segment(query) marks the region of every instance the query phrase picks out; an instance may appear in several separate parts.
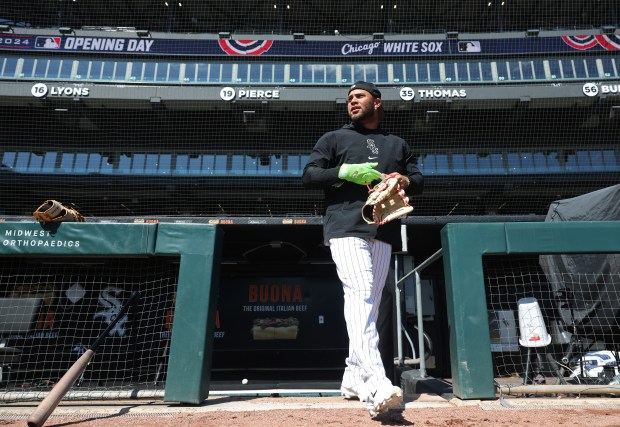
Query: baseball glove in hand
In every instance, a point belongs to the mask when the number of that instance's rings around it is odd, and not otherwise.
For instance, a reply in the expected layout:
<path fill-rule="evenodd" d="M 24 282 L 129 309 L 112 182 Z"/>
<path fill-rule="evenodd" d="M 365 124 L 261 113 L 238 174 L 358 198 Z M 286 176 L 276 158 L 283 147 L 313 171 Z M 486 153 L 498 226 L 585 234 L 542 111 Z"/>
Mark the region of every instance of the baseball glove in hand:
<path fill-rule="evenodd" d="M 40 222 L 85 222 L 84 218 L 77 210 L 63 206 L 61 203 L 55 200 L 47 200 L 33 212 L 33 217 Z"/>
<path fill-rule="evenodd" d="M 413 211 L 413 207 L 408 204 L 409 200 L 404 191 L 398 184 L 398 179 L 392 174 L 388 175 L 384 175 L 384 179 L 378 184 L 369 190 L 369 196 L 362 210 L 362 218 L 369 224 L 374 224 L 381 225 L 400 217 L 405 216 Z"/>

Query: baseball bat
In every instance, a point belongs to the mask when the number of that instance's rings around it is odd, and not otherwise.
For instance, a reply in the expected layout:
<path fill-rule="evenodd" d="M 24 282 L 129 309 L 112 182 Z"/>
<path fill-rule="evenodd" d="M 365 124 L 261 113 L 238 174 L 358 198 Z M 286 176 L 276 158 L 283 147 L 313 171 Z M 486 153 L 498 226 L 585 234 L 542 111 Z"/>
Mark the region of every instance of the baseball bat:
<path fill-rule="evenodd" d="M 140 293 L 134 292 L 121 309 L 113 321 L 108 326 L 98 337 L 89 348 L 69 369 L 36 408 L 27 421 L 28 427 L 41 427 L 52 413 L 66 394 L 71 388 L 75 382 L 86 368 L 98 348 L 112 329 L 125 314 L 128 309 Z"/>

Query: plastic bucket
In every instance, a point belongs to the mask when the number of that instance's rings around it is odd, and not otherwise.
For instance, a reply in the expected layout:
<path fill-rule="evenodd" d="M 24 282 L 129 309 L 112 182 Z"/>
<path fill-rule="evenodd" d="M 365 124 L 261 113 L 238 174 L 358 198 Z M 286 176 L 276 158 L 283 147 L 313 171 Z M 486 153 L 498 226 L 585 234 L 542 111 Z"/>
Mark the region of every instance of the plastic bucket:
<path fill-rule="evenodd" d="M 521 346 L 528 347 L 542 347 L 551 344 L 551 337 L 548 333 L 545 324 L 538 302 L 535 297 L 526 297 L 518 300 L 518 312 L 520 335 L 519 342 Z"/>

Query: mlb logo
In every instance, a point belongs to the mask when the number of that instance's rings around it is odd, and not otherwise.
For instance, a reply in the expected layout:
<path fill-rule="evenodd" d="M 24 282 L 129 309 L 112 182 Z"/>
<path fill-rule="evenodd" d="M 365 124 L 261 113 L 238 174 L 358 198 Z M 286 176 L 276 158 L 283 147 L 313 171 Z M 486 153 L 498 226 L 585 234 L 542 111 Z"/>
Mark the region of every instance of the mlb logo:
<path fill-rule="evenodd" d="M 481 52 L 481 45 L 479 41 L 459 41 L 458 46 L 458 51 L 461 52 L 470 53 L 474 53 Z"/>
<path fill-rule="evenodd" d="M 36 37 L 35 44 L 35 48 L 46 49 L 60 49 L 61 41 L 61 37 L 43 36 L 45 37 Z"/>

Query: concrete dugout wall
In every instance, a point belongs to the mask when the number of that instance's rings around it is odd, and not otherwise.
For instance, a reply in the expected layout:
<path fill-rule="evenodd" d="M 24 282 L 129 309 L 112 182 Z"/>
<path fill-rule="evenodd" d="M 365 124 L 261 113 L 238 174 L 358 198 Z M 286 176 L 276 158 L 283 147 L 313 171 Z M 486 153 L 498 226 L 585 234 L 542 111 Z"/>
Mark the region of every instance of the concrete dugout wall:
<path fill-rule="evenodd" d="M 494 382 L 489 328 L 482 262 L 482 255 L 501 254 L 519 254 L 532 253 L 539 254 L 562 253 L 620 253 L 620 221 L 600 221 L 602 222 L 528 223 L 460 223 L 448 224 L 441 230 L 448 316 L 451 367 L 454 395 L 462 399 L 492 399 L 496 397 Z"/>
<path fill-rule="evenodd" d="M 177 293 L 164 399 L 168 401 L 198 404 L 208 397 L 215 316 L 219 283 L 219 269 L 221 257 L 222 237 L 221 229 L 213 225 L 187 224 L 69 223 L 40 224 L 35 222 L 2 222 L 0 226 L 0 256 L 51 256 L 88 257 L 180 256 L 180 261 Z"/>

